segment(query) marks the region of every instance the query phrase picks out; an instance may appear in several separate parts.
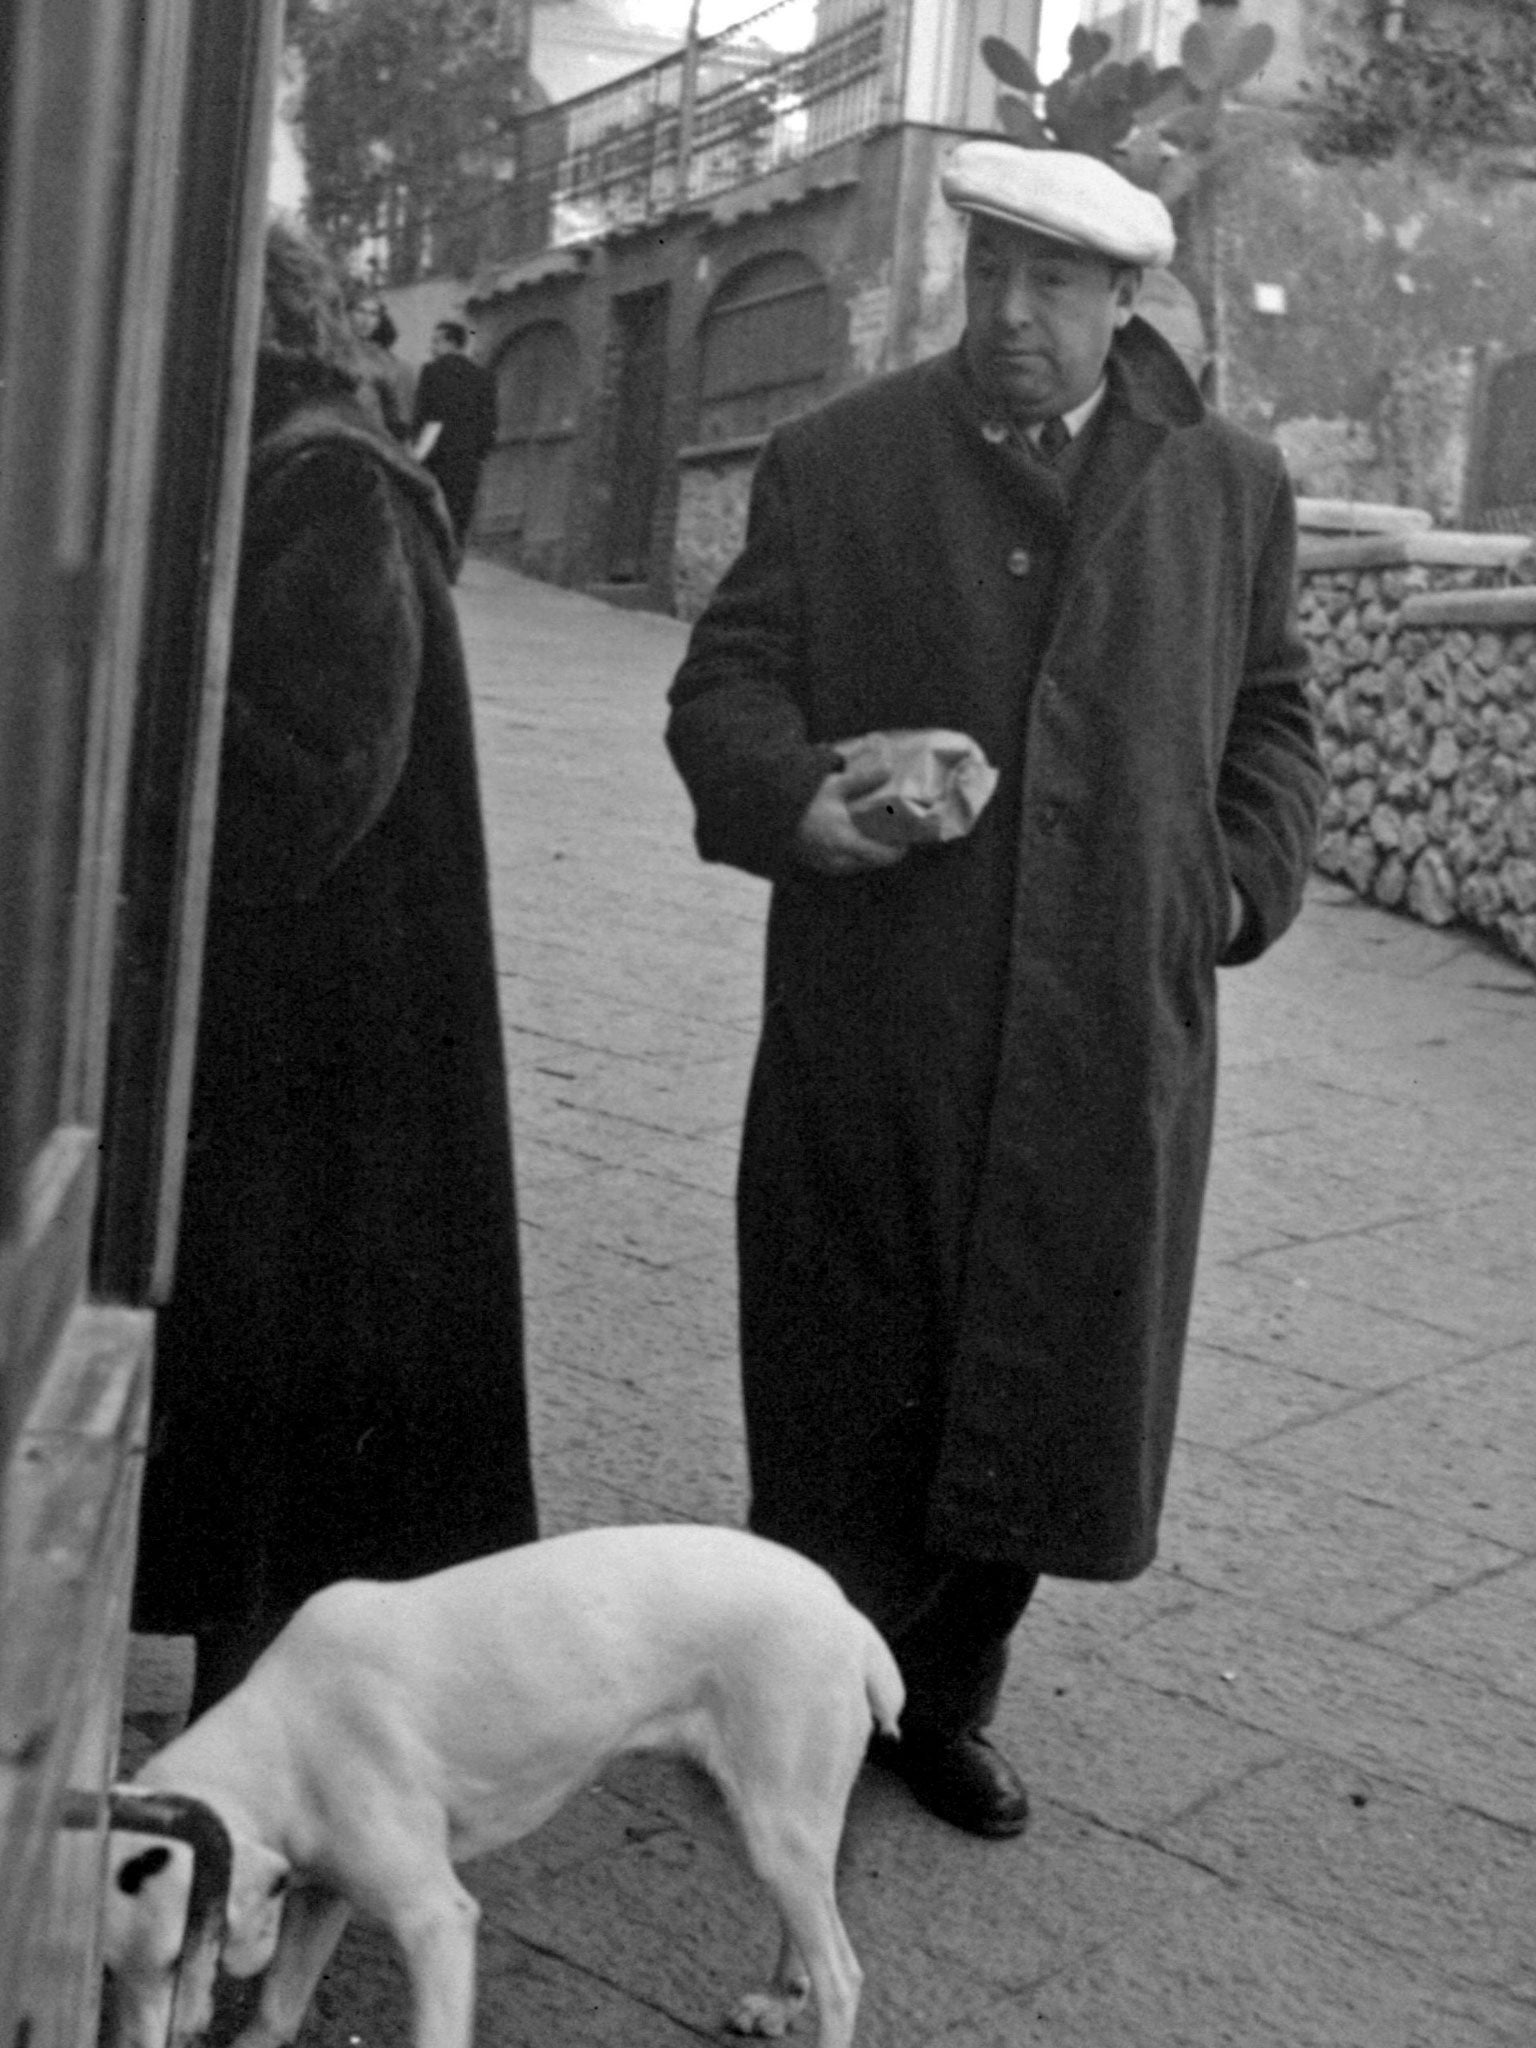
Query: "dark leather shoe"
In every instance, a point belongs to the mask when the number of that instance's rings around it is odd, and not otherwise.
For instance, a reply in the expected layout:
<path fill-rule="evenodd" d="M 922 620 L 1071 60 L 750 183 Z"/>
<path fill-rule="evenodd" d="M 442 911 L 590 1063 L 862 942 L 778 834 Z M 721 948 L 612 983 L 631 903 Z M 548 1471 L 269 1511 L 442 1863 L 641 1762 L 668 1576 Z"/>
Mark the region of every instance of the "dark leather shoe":
<path fill-rule="evenodd" d="M 979 1733 L 970 1732 L 952 1736 L 910 1734 L 893 1743 L 882 1739 L 872 1752 L 875 1759 L 901 1777 L 919 1803 L 943 1820 L 968 1832 L 994 1839 L 1022 1834 L 1030 1816 L 1027 1790 L 1013 1765 Z"/>

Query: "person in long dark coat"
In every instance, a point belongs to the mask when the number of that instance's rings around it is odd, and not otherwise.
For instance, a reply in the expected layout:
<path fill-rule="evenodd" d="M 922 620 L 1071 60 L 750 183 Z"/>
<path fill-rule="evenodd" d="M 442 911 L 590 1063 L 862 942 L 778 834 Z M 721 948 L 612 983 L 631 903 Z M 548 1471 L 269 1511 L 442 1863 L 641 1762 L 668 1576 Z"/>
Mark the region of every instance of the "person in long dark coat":
<path fill-rule="evenodd" d="M 459 544 L 466 542 L 473 520 L 481 470 L 497 436 L 496 389 L 491 375 L 467 355 L 468 332 L 461 322 L 445 321 L 434 327 L 430 343 L 432 354 L 418 376 L 412 427 L 414 448 L 441 486 Z"/>
<path fill-rule="evenodd" d="M 977 1833 L 1017 1833 L 1028 1815 L 1023 1782 L 986 1738 L 1011 1635 L 1039 1574 L 1124 1580 L 1151 1563 L 1170 1456 L 1211 1132 L 1216 1068 L 1216 966 L 1255 959 L 1297 913 L 1323 790 L 1293 618 L 1294 508 L 1278 452 L 1209 413 L 1171 349 L 1133 311 L 1140 264 L 1168 259 L 1173 236 L 1162 206 L 1093 160 L 997 143 L 962 144 L 945 187 L 968 220 L 966 333 L 958 350 L 864 386 L 773 434 L 756 473 L 745 549 L 698 622 L 672 692 L 668 742 L 695 803 L 701 853 L 771 879 L 764 1022 L 747 1110 L 738 1195 L 741 1336 L 753 1527 L 822 1561 L 892 1640 L 909 1687 L 902 1743 L 888 1759 L 932 1810 Z M 863 834 L 848 807 L 880 780 L 838 745 L 872 731 L 939 728 L 970 734 L 1000 771 L 996 794 L 969 837 L 905 848 Z"/>
<path fill-rule="evenodd" d="M 369 419 L 338 289 L 317 254 L 282 226 L 269 240 L 265 321 L 232 646 L 187 1170 L 174 1289 L 160 1317 L 134 1619 L 139 1629 L 197 1636 L 195 1711 L 212 1704 L 308 1593 L 341 1576 L 405 1577 L 532 1538 L 537 1531 L 526 1422 L 510 1129 L 470 701 L 448 573 L 456 552 L 437 488 Z"/>

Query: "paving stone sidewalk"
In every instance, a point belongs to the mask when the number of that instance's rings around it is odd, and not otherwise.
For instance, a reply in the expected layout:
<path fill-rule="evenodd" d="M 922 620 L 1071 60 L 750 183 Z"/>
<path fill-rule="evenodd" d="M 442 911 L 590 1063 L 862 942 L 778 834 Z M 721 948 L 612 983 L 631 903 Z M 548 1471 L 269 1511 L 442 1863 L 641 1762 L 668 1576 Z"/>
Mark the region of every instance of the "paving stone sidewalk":
<path fill-rule="evenodd" d="M 1160 1564 L 1129 1588 L 1046 1582 L 1022 1630 L 998 1733 L 1031 1779 L 1036 1817 L 1023 1844 L 978 1844 L 920 1813 L 895 1784 L 866 1776 L 850 1808 L 841 1898 L 867 1977 L 859 2048 L 1529 2048 L 1536 2039 L 1536 978 L 1478 941 L 1388 917 L 1319 882 L 1296 931 L 1265 961 L 1224 978 L 1222 1101 L 1187 1387 Z M 684 629 L 471 562 L 460 589 L 480 726 L 518 1151 L 536 1452 L 547 1530 L 642 1518 L 740 1521 L 745 1495 L 734 1364 L 731 1179 L 758 1002 L 763 886 L 695 859 L 687 805 L 661 750 L 662 700 Z M 625 1764 L 536 1835 L 472 1874 L 485 1908 L 478 2043 L 491 2048 L 676 2048 L 714 2038 L 734 1994 L 771 1964 L 773 1924 L 708 1790 L 666 1764 Z M 407 2038 L 402 1982 L 376 1937 L 349 1934 L 305 2038 L 312 2048 L 392 2048 Z M 145 1649 L 137 1668 L 140 1707 L 164 1670 Z"/>

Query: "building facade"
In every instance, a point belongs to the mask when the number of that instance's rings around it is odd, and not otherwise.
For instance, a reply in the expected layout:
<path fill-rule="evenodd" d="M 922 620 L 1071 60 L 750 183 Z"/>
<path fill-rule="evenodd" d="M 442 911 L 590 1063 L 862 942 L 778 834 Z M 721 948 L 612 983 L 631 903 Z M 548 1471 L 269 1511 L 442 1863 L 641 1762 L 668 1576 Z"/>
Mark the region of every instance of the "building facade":
<path fill-rule="evenodd" d="M 980 59 L 981 38 L 998 34 L 1034 57 L 1039 0 L 782 0 L 742 24 L 525 120 L 519 171 L 467 300 L 478 352 L 499 380 L 502 437 L 485 471 L 479 543 L 538 575 L 692 617 L 741 542 L 752 464 L 775 421 L 951 344 L 961 327 L 961 228 L 939 194 L 943 161 L 957 136 L 995 127 L 996 83 Z M 1082 0 L 1082 19 L 1114 36 L 1116 53 L 1173 61 L 1192 21 L 1221 37 L 1262 19 L 1277 31 L 1273 59 L 1228 105 L 1229 151 L 1179 210 L 1178 274 L 1215 402 L 1282 447 L 1302 493 L 1421 505 L 1443 523 L 1514 524 L 1536 503 L 1536 457 L 1517 459 L 1536 411 L 1536 207 L 1529 198 L 1536 157 L 1436 167 L 1400 150 L 1386 161 L 1320 160 L 1309 151 L 1306 81 L 1329 37 L 1350 33 L 1367 53 L 1386 33 L 1413 35 L 1419 17 L 1362 0 Z"/>
<path fill-rule="evenodd" d="M 740 541 L 750 469 L 775 422 L 870 376 L 942 348 L 958 332 L 960 232 L 938 191 L 943 157 L 957 134 L 992 127 L 994 83 L 979 59 L 979 37 L 992 32 L 1034 51 L 1039 0 L 924 6 L 901 0 L 782 0 L 744 23 L 601 90 L 541 111 L 525 124 L 520 175 L 468 304 L 480 354 L 498 379 L 502 437 L 485 470 L 477 532 L 480 544 L 539 575 L 691 615 Z"/>

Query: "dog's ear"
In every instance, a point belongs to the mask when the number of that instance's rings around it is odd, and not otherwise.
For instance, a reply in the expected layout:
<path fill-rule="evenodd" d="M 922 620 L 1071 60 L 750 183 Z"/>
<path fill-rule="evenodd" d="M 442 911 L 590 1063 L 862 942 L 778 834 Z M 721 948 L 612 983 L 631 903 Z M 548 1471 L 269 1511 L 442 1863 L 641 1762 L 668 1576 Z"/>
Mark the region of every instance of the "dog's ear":
<path fill-rule="evenodd" d="M 193 1850 L 186 1842 L 113 1826 L 108 1835 L 106 1888 L 103 1914 L 102 1957 L 109 1979 L 104 1996 L 104 2038 L 111 2048 L 163 2048 L 170 2034 L 193 1883 Z"/>
<path fill-rule="evenodd" d="M 107 2040 L 116 2048 L 178 2048 L 205 2034 L 213 2016 L 213 1990 L 225 1938 L 234 1864 L 230 1827 L 210 1804 L 195 1797 L 138 1783 L 112 1788 L 103 1953 L 111 1981 Z"/>
<path fill-rule="evenodd" d="M 113 1973 L 140 1976 L 171 1971 L 182 1949 L 192 1882 L 193 1854 L 187 1843 L 114 1827 L 108 1837 L 108 1878 L 103 1927 L 103 1961 Z"/>
<path fill-rule="evenodd" d="M 267 1967 L 276 1948 L 291 1874 L 287 1861 L 266 1846 L 235 1834 L 227 1922 L 222 1960 L 225 1970 L 237 1978 L 256 1975 Z"/>
<path fill-rule="evenodd" d="M 116 1871 L 115 1882 L 118 1890 L 128 1897 L 136 1897 L 148 1880 L 161 1873 L 171 1861 L 171 1851 L 166 1843 L 157 1843 L 125 1860 Z"/>

